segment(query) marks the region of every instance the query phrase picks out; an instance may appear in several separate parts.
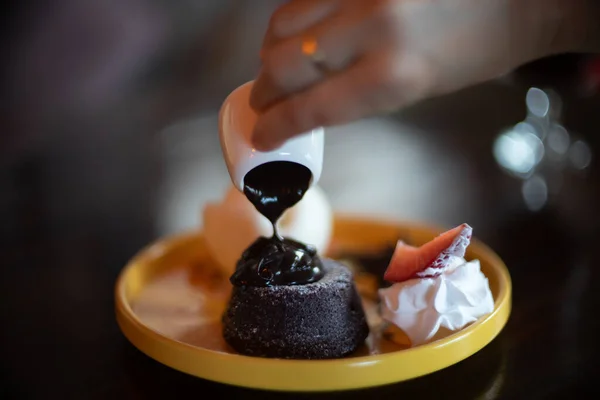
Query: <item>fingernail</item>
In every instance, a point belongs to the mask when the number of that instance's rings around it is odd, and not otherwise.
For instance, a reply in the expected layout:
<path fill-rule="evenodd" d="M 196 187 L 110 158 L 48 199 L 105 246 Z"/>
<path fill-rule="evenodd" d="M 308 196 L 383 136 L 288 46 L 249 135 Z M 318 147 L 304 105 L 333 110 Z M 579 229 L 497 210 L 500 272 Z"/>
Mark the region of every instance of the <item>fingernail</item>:
<path fill-rule="evenodd" d="M 252 142 L 255 149 L 262 152 L 266 152 L 274 150 L 278 148 L 281 144 L 274 142 L 270 140 L 265 140 L 261 138 L 254 138 L 253 136 L 253 142 Z"/>
<path fill-rule="evenodd" d="M 255 129 L 252 134 L 251 138 L 252 144 L 255 150 L 262 151 L 262 152 L 270 150 L 268 140 L 265 140 L 264 136 L 259 129 Z"/>
<path fill-rule="evenodd" d="M 259 151 L 264 152 L 271 151 L 281 146 L 283 143 L 273 139 L 266 134 L 260 129 L 255 129 L 251 137 L 252 143 L 255 149 Z"/>

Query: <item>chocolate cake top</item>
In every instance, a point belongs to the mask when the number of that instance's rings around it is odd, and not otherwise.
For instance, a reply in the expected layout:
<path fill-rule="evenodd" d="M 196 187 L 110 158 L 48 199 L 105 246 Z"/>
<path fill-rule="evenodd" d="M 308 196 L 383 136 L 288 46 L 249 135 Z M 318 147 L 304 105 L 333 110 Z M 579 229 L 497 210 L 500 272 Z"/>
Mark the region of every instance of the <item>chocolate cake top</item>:
<path fill-rule="evenodd" d="M 284 239 L 278 234 L 276 223 L 283 213 L 301 200 L 308 189 L 312 175 L 308 168 L 298 163 L 283 161 L 274 161 L 257 166 L 245 175 L 244 182 L 244 192 L 247 198 L 261 214 L 268 218 L 273 226 L 273 234 L 272 238 L 260 237 L 243 253 L 230 280 L 234 286 L 255 286 L 302 285 L 318 281 L 323 277 L 324 273 L 322 264 L 314 248 L 290 239 Z"/>

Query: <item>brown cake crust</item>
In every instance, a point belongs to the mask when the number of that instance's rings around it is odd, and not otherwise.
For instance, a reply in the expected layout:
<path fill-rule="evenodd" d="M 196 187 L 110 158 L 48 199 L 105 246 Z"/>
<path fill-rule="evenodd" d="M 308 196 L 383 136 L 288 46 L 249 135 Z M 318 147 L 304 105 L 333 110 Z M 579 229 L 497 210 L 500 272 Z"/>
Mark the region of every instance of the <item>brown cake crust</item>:
<path fill-rule="evenodd" d="M 363 308 L 349 269 L 334 260 L 322 259 L 326 273 L 324 277 L 317 282 L 304 285 L 261 287 L 234 287 L 228 307 L 223 317 L 223 335 L 228 344 L 241 354 L 264 357 L 299 359 L 327 359 L 344 357 L 355 351 L 364 341 L 368 335 L 369 330 Z"/>

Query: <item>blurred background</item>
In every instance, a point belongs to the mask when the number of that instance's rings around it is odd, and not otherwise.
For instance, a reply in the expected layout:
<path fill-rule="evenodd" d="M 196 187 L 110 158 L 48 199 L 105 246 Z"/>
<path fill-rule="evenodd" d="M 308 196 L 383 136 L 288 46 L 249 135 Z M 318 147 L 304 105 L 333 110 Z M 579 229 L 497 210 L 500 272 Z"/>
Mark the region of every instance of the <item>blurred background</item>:
<path fill-rule="evenodd" d="M 11 2 L 4 19 L 0 145 L 0 227 L 2 319 L 13 327 L 1 333 L 4 344 L 16 341 L 31 328 L 20 316 L 43 320 L 49 336 L 37 344 L 54 343 L 62 335 L 73 337 L 107 327 L 116 332 L 110 306 L 113 281 L 125 262 L 143 246 L 161 236 L 201 226 L 202 205 L 221 199 L 230 184 L 217 137 L 217 113 L 224 98 L 237 86 L 253 78 L 258 69 L 258 50 L 271 13 L 281 0 L 111 0 L 96 2 L 64 0 L 49 2 Z M 445 225 L 469 222 L 479 236 L 512 262 L 522 257 L 532 261 L 541 250 L 592 241 L 599 237 L 600 181 L 598 163 L 600 152 L 600 98 L 581 89 L 580 73 L 585 57 L 568 55 L 540 61 L 524 67 L 506 77 L 388 115 L 330 129 L 326 138 L 325 168 L 321 184 L 336 211 Z M 71 326 L 69 305 L 84 309 L 99 299 L 105 302 L 105 311 Z M 1 350 L 11 380 L 26 375 L 24 364 L 6 345 Z M 64 308 L 42 300 L 55 296 Z"/>
<path fill-rule="evenodd" d="M 62 0 L 49 5 L 15 3 L 5 28 L 7 55 L 3 64 L 1 183 L 2 233 L 10 240 L 47 232 L 57 235 L 76 235 L 104 231 L 109 236 L 130 229 L 155 236 L 199 226 L 203 203 L 221 198 L 229 183 L 218 145 L 216 116 L 222 100 L 234 88 L 255 76 L 258 66 L 258 51 L 271 11 L 282 1 L 268 0 L 179 1 L 127 0 L 89 4 L 71 0 Z M 548 208 L 579 224 L 591 224 L 593 194 L 586 191 L 586 184 L 593 176 L 593 147 L 598 141 L 598 99 L 581 94 L 570 81 L 577 77 L 582 58 L 565 57 L 546 61 L 516 74 L 387 116 L 331 129 L 327 137 L 326 164 L 322 184 L 336 210 L 445 224 L 485 221 L 492 226 L 521 211 L 539 212 Z M 511 134 L 497 145 L 498 136 L 527 118 L 526 92 L 532 86 L 559 93 L 553 104 L 562 130 L 554 140 L 543 131 L 535 143 Z M 553 160 L 548 140 L 560 147 Z M 504 160 L 496 145 L 513 158 Z M 580 137 L 583 144 L 570 147 Z"/>

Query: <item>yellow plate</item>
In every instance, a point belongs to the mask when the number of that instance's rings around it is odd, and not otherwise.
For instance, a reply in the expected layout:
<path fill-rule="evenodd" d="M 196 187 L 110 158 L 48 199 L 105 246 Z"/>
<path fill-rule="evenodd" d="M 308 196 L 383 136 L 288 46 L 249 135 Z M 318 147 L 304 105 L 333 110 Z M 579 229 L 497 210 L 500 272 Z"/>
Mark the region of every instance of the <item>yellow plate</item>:
<path fill-rule="evenodd" d="M 495 301 L 495 311 L 458 332 L 428 344 L 410 348 L 382 339 L 376 348 L 365 346 L 352 357 L 334 360 L 291 360 L 256 358 L 237 354 L 227 346 L 221 336 L 220 318 L 227 301 L 230 287 L 229 281 L 214 268 L 203 242 L 201 232 L 192 232 L 160 241 L 141 251 L 123 270 L 116 284 L 116 310 L 117 320 L 123 333 L 138 349 L 159 362 L 186 373 L 217 382 L 260 389 L 288 391 L 328 391 L 372 387 L 407 380 L 428 374 L 450 366 L 474 354 L 493 340 L 506 324 L 511 308 L 511 281 L 506 266 L 494 252 L 475 238 L 469 246 L 466 257 L 480 259 L 483 273 L 487 276 Z M 337 216 L 330 255 L 345 250 L 356 252 L 372 252 L 393 244 L 400 236 L 417 244 L 427 242 L 443 230 L 419 225 L 402 224 L 348 217 Z"/>

